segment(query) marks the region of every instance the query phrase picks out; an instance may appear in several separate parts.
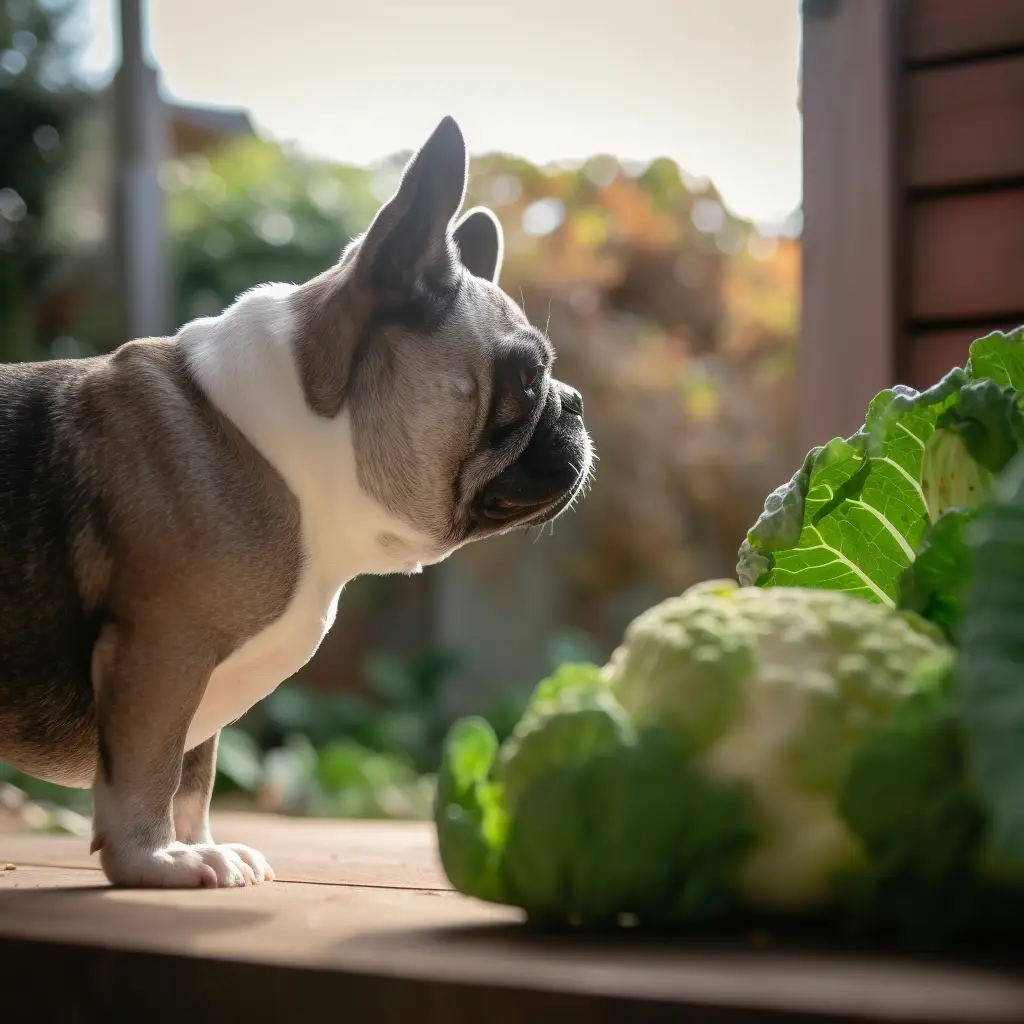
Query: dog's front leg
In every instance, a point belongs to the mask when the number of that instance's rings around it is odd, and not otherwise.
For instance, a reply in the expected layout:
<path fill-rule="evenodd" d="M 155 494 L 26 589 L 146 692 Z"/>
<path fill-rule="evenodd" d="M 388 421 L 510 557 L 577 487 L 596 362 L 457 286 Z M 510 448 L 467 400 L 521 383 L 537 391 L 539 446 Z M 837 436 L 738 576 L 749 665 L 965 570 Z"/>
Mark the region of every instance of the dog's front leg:
<path fill-rule="evenodd" d="M 208 740 L 186 753 L 183 760 L 181 779 L 173 800 L 173 819 L 176 840 L 188 845 L 209 846 L 214 844 L 210 828 L 209 812 L 216 771 L 216 755 L 219 736 L 218 732 Z M 233 850 L 252 868 L 258 880 L 274 880 L 274 871 L 258 851 L 240 844 L 224 844 L 220 847 Z"/>
<path fill-rule="evenodd" d="M 198 774 L 193 769 L 183 778 L 184 748 L 187 732 L 216 661 L 212 648 L 199 637 L 172 633 L 166 624 L 108 624 L 102 632 L 92 658 L 99 739 L 99 762 L 94 789 L 93 851 L 99 849 L 102 868 L 111 883 L 124 886 L 185 888 L 203 886 L 241 886 L 273 877 L 261 855 L 245 847 L 219 846 L 207 841 L 192 845 L 175 839 L 173 801 L 184 780 L 192 790 Z M 191 753 L 206 757 L 207 769 L 198 771 L 203 801 L 208 804 L 216 746 L 212 740 Z M 209 840 L 208 826 L 197 838 Z"/>
<path fill-rule="evenodd" d="M 214 785 L 218 734 L 184 754 L 180 783 L 173 799 L 173 815 L 175 839 L 189 845 L 208 845 L 213 843 L 209 819 L 209 809 Z"/>

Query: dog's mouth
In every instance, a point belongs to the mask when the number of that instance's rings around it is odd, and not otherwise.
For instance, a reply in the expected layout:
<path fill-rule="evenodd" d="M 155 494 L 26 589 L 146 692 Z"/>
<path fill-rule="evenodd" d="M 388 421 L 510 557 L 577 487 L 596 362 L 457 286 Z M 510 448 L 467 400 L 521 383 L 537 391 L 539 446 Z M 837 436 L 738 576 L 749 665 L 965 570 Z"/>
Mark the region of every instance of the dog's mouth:
<path fill-rule="evenodd" d="M 481 503 L 478 513 L 479 519 L 497 529 L 519 528 L 543 525 L 555 519 L 571 505 L 585 483 L 587 473 L 581 469 L 572 486 L 554 497 L 538 501 L 520 501 L 500 495 L 488 495 Z"/>
<path fill-rule="evenodd" d="M 592 446 L 582 422 L 582 406 L 575 401 L 564 401 L 542 419 L 519 459 L 485 486 L 474 501 L 472 516 L 476 531 L 490 533 L 541 525 L 551 522 L 570 507 L 585 487 L 591 473 Z"/>

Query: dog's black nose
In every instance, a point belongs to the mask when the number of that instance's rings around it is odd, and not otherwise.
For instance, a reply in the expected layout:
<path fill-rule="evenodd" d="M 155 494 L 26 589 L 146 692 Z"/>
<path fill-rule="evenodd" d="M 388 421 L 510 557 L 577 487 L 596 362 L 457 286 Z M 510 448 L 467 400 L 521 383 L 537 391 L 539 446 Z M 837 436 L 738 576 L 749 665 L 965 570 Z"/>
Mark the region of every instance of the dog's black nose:
<path fill-rule="evenodd" d="M 561 391 L 561 399 L 563 407 L 567 409 L 572 413 L 582 418 L 583 414 L 583 400 L 581 394 L 573 388 L 563 385 Z"/>

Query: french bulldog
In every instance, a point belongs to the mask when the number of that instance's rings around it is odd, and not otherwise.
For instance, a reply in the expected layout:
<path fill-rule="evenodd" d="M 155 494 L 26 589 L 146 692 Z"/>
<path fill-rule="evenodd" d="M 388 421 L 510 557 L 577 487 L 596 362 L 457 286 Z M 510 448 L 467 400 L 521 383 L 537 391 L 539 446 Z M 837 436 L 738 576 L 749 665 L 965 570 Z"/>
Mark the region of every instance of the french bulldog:
<path fill-rule="evenodd" d="M 333 624 L 342 587 L 359 574 L 414 573 L 468 543 L 553 519 L 575 502 L 591 472 L 593 453 L 578 392 L 552 377 L 553 346 L 497 284 L 504 243 L 498 220 L 483 207 L 460 214 L 467 183 L 467 153 L 461 129 L 447 116 L 408 163 L 395 193 L 334 266 L 302 285 L 269 284 L 245 292 L 219 316 L 192 320 L 170 338 L 134 340 L 101 357 L 0 366 L 0 759 L 52 783 L 93 789 L 93 848 L 110 884 L 133 887 L 239 887 L 275 877 L 263 854 L 244 845 L 214 843 L 208 817 L 219 732 L 304 665 Z"/>

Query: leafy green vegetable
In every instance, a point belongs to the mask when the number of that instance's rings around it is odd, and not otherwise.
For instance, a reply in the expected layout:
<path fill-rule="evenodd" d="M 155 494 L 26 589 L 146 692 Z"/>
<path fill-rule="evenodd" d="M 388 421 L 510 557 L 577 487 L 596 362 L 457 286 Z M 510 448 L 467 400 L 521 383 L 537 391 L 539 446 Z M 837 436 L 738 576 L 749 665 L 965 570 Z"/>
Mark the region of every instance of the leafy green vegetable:
<path fill-rule="evenodd" d="M 966 372 L 972 380 L 991 379 L 997 384 L 1020 390 L 1024 377 L 1024 325 L 1007 334 L 995 331 L 972 342 Z"/>
<path fill-rule="evenodd" d="M 962 616 L 972 569 L 972 561 L 965 534 L 968 526 L 978 515 L 979 509 L 952 509 L 930 525 L 924 535 L 915 559 L 901 575 L 898 582 L 898 606 L 917 613 L 940 628 L 950 641 L 954 641 Z"/>
<path fill-rule="evenodd" d="M 839 811 L 868 853 L 869 869 L 858 876 L 847 891 L 856 917 L 862 924 L 893 924 L 916 942 L 939 943 L 973 921 L 979 910 L 979 893 L 973 866 L 984 830 L 984 813 L 967 781 L 963 743 L 953 708 L 950 666 L 932 674 L 934 685 L 926 686 L 898 710 L 891 722 L 868 739 L 854 761 L 840 797 Z"/>
<path fill-rule="evenodd" d="M 498 748 L 497 740 L 487 720 L 472 718 L 456 723 L 449 734 L 444 749 L 444 758 L 438 778 L 435 819 L 442 866 L 453 885 L 462 892 L 488 901 L 504 902 L 506 898 L 498 867 L 501 848 L 504 843 L 507 824 L 497 787 L 489 778 Z"/>
<path fill-rule="evenodd" d="M 897 577 L 910 563 L 930 518 L 923 476 L 926 445 L 941 414 L 954 405 L 965 375 L 957 370 L 924 394 L 901 386 L 881 393 L 871 402 L 864 428 L 848 440 L 836 439 L 810 453 L 801 470 L 786 487 L 770 496 L 760 517 L 741 548 L 738 572 L 741 584 L 765 586 L 804 586 L 841 590 L 882 604 L 895 604 Z"/>
<path fill-rule="evenodd" d="M 569 665 L 538 686 L 521 722 L 500 749 L 491 729 L 472 720 L 458 724 L 448 739 L 435 812 L 442 862 L 453 884 L 465 893 L 522 907 L 533 917 L 604 924 L 628 913 L 647 923 L 691 924 L 742 909 L 771 913 L 815 913 L 836 904 L 840 879 L 864 867 L 864 850 L 838 811 L 839 793 L 859 751 L 927 681 L 926 666 L 948 663 L 950 651 L 910 616 L 829 590 L 737 588 L 734 581 L 712 581 L 661 603 L 634 620 L 605 669 Z"/>
<path fill-rule="evenodd" d="M 968 447 L 963 438 L 953 430 L 937 427 L 925 445 L 921 471 L 921 483 L 930 519 L 933 523 L 950 510 L 975 507 L 990 494 L 994 475 L 972 458 Z"/>
<path fill-rule="evenodd" d="M 1024 438 L 1024 415 L 1021 408 L 1021 397 L 1012 385 L 1001 385 L 989 377 L 973 381 L 962 388 L 956 406 L 939 417 L 937 428 L 952 431 L 961 438 L 970 455 L 979 465 L 992 474 L 999 474 L 1018 452 Z"/>
<path fill-rule="evenodd" d="M 900 385 L 882 392 L 869 404 L 863 428 L 847 440 L 837 438 L 810 452 L 794 478 L 767 497 L 764 510 L 740 548 L 737 571 L 741 584 L 763 586 L 802 586 L 840 590 L 883 604 L 895 605 L 900 598 L 900 579 L 913 562 L 930 526 L 951 510 L 978 506 L 989 497 L 995 476 L 1024 443 L 1024 421 L 1020 391 L 1024 386 L 1024 328 L 1008 334 L 996 332 L 974 342 L 967 367 L 954 369 L 924 393 Z"/>
<path fill-rule="evenodd" d="M 995 498 L 983 511 L 967 536 L 973 563 L 973 575 L 960 637 L 964 681 L 963 710 L 972 774 L 990 812 L 990 833 L 987 838 L 986 859 L 992 872 L 1024 880 L 1024 456 L 1017 457 L 998 484 Z"/>
<path fill-rule="evenodd" d="M 837 816 L 837 793 L 856 749 L 917 684 L 916 667 L 929 658 L 945 656 L 943 648 L 899 616 L 880 606 L 827 590 L 792 588 L 771 591 L 702 586 L 657 606 L 633 623 L 610 667 L 613 692 L 639 722 L 668 720 L 690 739 L 712 778 L 742 785 L 751 793 L 759 828 L 758 842 L 737 875 L 737 888 L 752 905 L 779 911 L 806 910 L 825 903 L 835 876 L 859 866 L 861 853 Z M 699 713 L 714 707 L 732 675 L 728 715 Z M 653 672 L 642 653 L 660 638 L 665 653 Z M 699 718 L 700 729 L 694 733 L 690 715 Z M 709 720 L 718 730 L 708 737 Z M 698 711 L 680 715 L 679 707 Z"/>
<path fill-rule="evenodd" d="M 589 924 L 613 923 L 626 914 L 644 923 L 691 925 L 734 914 L 780 916 L 828 914 L 847 927 L 882 929 L 925 944 L 1024 931 L 1024 357 L 1023 330 L 976 340 L 969 361 L 924 392 L 897 386 L 874 397 L 859 433 L 812 450 L 790 482 L 774 491 L 740 551 L 739 581 L 709 581 L 644 612 L 633 621 L 607 665 L 566 665 L 538 687 L 504 745 L 482 723 L 464 722 L 449 737 L 435 811 L 443 864 L 461 891 L 521 907 L 534 917 Z"/>
<path fill-rule="evenodd" d="M 569 761 L 535 782 L 524 794 L 513 813 L 502 867 L 510 899 L 534 917 L 590 924 L 613 924 L 626 913 L 650 924 L 702 921 L 720 916 L 732 903 L 732 876 L 755 836 L 741 795 L 717 784 L 694 768 L 678 738 L 666 729 L 649 730 L 636 742 L 621 741 L 584 760 Z"/>
<path fill-rule="evenodd" d="M 522 796 L 537 779 L 543 779 L 566 763 L 582 762 L 627 741 L 633 731 L 628 718 L 607 692 L 596 693 L 585 691 L 581 695 L 572 694 L 569 700 L 541 700 L 528 711 L 503 747 L 496 766 L 496 777 L 504 789 L 505 803 L 510 812 L 515 810 Z M 601 678 L 593 668 L 595 678 Z"/>

